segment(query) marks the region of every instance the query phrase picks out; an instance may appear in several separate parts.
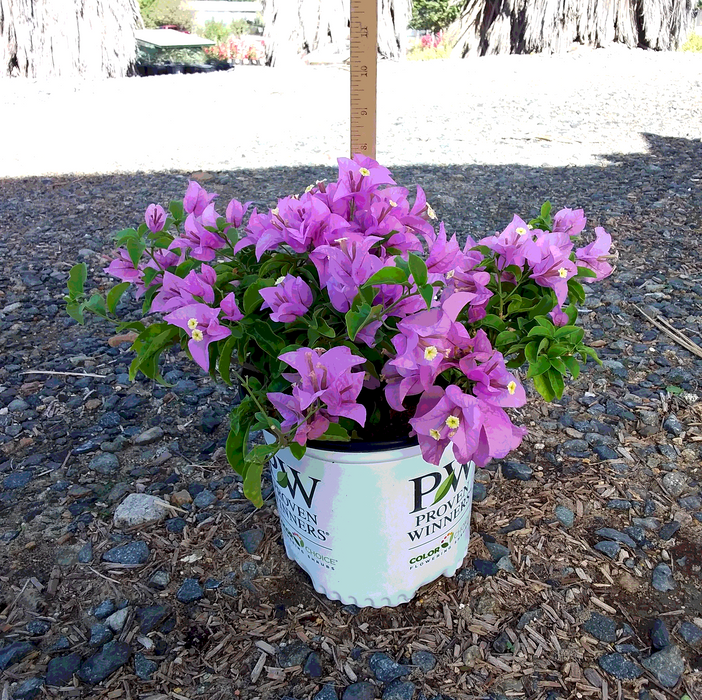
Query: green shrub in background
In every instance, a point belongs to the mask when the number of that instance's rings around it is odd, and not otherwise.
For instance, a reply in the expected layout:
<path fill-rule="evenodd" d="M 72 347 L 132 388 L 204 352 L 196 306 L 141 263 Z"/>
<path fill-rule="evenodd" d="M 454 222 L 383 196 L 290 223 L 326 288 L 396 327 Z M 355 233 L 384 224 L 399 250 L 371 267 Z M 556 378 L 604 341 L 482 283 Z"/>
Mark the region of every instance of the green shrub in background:
<path fill-rule="evenodd" d="M 184 9 L 182 5 L 182 0 L 139 0 L 141 14 L 146 28 L 156 28 L 166 25 L 172 25 L 181 30 L 188 31 L 192 31 L 193 27 L 193 19 L 192 12 Z"/>
<path fill-rule="evenodd" d="M 234 20 L 228 25 L 221 21 L 211 20 L 206 21 L 203 27 L 197 27 L 197 34 L 213 41 L 219 44 L 225 41 L 231 36 L 241 36 L 250 33 L 251 29 L 250 23 L 245 19 Z"/>
<path fill-rule="evenodd" d="M 425 30 L 436 33 L 448 27 L 458 16 L 460 9 L 455 0 L 413 0 L 412 14 L 412 18 L 410 22 L 410 28 L 418 30 Z"/>

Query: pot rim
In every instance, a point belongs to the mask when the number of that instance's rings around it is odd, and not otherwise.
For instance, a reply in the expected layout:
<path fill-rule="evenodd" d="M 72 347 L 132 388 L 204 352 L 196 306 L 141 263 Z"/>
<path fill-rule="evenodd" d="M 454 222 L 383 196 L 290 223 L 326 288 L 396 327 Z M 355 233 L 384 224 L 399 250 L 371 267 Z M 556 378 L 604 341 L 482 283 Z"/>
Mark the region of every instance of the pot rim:
<path fill-rule="evenodd" d="M 383 441 L 361 441 L 337 442 L 322 440 L 307 440 L 307 447 L 312 449 L 331 452 L 350 453 L 359 453 L 382 452 L 418 446 L 418 437 L 416 436 L 393 440 Z"/>

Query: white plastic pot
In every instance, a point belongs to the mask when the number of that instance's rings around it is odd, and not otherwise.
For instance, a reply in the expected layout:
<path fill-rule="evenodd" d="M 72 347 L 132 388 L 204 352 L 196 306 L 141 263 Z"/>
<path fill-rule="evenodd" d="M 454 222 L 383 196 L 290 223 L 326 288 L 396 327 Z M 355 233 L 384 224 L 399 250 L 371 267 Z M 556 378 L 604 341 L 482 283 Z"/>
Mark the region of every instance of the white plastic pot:
<path fill-rule="evenodd" d="M 442 576 L 452 576 L 463 562 L 469 543 L 474 471 L 474 464 L 458 465 L 449 446 L 438 466 L 424 462 L 418 445 L 405 442 L 353 444 L 335 443 L 329 448 L 309 447 L 302 460 L 296 460 L 287 449 L 279 452 L 271 461 L 272 477 L 287 555 L 309 574 L 316 590 L 331 599 L 361 606 L 395 606 L 410 600 L 421 586 Z M 452 473 L 454 477 L 446 495 L 435 504 L 434 499 L 441 484 Z"/>

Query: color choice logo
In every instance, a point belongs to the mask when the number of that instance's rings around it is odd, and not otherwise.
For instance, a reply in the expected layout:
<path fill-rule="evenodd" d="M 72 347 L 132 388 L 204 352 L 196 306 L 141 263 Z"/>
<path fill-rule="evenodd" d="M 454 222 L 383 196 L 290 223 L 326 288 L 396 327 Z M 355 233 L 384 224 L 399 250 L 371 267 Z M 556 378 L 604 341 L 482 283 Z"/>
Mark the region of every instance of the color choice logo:
<path fill-rule="evenodd" d="M 448 532 L 442 539 L 440 543 L 440 547 L 446 549 L 454 538 L 454 533 L 452 532 Z"/>

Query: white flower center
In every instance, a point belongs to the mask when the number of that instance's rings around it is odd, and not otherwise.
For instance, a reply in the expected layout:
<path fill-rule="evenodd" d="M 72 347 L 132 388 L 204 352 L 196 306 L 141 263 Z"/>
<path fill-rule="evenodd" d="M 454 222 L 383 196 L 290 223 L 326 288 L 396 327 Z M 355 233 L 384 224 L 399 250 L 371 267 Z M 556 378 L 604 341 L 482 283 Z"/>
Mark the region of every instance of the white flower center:
<path fill-rule="evenodd" d="M 527 230 L 523 227 L 517 227 L 515 232 L 521 236 L 527 233 Z"/>
<path fill-rule="evenodd" d="M 437 441 L 440 439 L 440 433 L 438 430 L 434 429 L 430 429 L 430 436 Z"/>
<path fill-rule="evenodd" d="M 561 267 L 558 271 L 559 276 L 562 278 L 566 278 L 568 274 L 567 268 Z"/>
<path fill-rule="evenodd" d="M 431 205 L 427 203 L 427 213 L 430 219 L 436 219 L 437 217 L 435 212 Z"/>
<path fill-rule="evenodd" d="M 396 204 L 398 203 L 393 200 L 389 200 L 389 203 L 392 208 L 399 206 Z"/>
<path fill-rule="evenodd" d="M 455 272 L 454 270 L 450 270 L 450 271 L 446 273 L 446 278 L 449 279 L 453 278 L 455 274 Z"/>
<path fill-rule="evenodd" d="M 187 323 L 189 329 L 192 330 L 196 329 L 198 325 L 198 322 L 196 318 L 190 318 Z"/>
<path fill-rule="evenodd" d="M 196 329 L 192 331 L 192 338 L 194 341 L 199 342 L 203 340 L 204 339 L 204 335 L 202 331 L 198 329 Z"/>
<path fill-rule="evenodd" d="M 286 279 L 285 276 L 280 276 L 280 277 L 276 279 L 275 284 L 278 285 L 282 284 L 285 280 Z"/>
<path fill-rule="evenodd" d="M 510 395 L 514 394 L 516 390 L 516 383 L 515 381 L 511 381 L 507 386 L 508 391 Z"/>
<path fill-rule="evenodd" d="M 367 177 L 371 175 L 370 170 L 364 167 L 361 167 L 359 170 L 360 174 L 365 177 Z"/>
<path fill-rule="evenodd" d="M 460 424 L 460 419 L 456 416 L 448 416 L 445 422 L 446 424 L 449 428 L 454 430 L 458 428 Z"/>
<path fill-rule="evenodd" d="M 432 345 L 426 347 L 424 353 L 424 358 L 430 361 L 434 359 L 437 355 L 438 351 L 436 347 Z"/>

